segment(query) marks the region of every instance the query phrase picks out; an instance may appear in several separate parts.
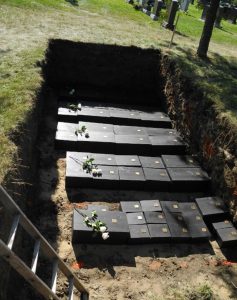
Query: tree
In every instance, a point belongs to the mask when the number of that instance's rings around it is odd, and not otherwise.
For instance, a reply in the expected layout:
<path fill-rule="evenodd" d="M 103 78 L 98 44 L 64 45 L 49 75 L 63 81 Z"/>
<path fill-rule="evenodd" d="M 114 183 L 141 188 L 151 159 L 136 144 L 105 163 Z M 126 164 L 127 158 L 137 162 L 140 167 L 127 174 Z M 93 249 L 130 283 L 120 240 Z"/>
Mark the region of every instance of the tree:
<path fill-rule="evenodd" d="M 219 9 L 220 0 L 211 0 L 210 5 L 210 6 L 207 13 L 205 22 L 202 33 L 197 52 L 197 55 L 204 58 L 207 57 L 207 53 L 209 45 L 210 40 L 211 38 L 214 25 L 217 13 L 218 7 Z"/>

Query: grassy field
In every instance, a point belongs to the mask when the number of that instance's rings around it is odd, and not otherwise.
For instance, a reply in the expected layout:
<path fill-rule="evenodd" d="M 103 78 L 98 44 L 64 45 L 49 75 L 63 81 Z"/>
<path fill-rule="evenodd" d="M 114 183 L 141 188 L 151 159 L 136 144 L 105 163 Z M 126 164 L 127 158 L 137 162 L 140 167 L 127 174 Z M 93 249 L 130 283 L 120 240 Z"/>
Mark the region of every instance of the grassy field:
<path fill-rule="evenodd" d="M 219 108 L 236 122 L 237 98 L 236 94 L 237 79 L 235 75 L 237 68 L 237 26 L 223 20 L 222 29 L 214 29 L 209 55 L 210 59 L 208 63 L 198 59 L 195 55 L 203 24 L 199 19 L 202 12 L 191 4 L 188 14 L 181 14 L 177 29 L 178 33 L 175 37 L 172 49 L 168 49 L 169 42 L 171 37 L 171 32 L 161 27 L 161 22 L 155 22 L 141 12 L 137 11 L 123 0 L 83 0 L 79 1 L 49 0 L 0 0 L 0 83 L 1 87 L 0 92 L 0 183 L 13 164 L 14 156 L 16 152 L 16 147 L 9 137 L 12 131 L 18 130 L 19 124 L 25 120 L 35 103 L 35 95 L 41 83 L 40 70 L 36 63 L 43 58 L 49 38 L 58 38 L 71 39 L 77 41 L 126 45 L 134 45 L 145 48 L 151 47 L 160 48 L 165 52 L 170 53 L 181 66 L 184 72 L 190 77 L 204 90 L 207 97 L 215 100 Z"/>

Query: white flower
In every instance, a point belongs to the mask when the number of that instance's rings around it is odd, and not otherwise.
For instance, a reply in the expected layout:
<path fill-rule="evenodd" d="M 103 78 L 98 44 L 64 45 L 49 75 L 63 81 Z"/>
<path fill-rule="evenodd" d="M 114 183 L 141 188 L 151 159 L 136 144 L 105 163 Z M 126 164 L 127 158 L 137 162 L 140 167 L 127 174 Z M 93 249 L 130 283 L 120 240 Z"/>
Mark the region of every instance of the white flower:
<path fill-rule="evenodd" d="M 103 233 L 107 230 L 106 226 L 101 226 L 100 228 L 100 232 Z"/>
<path fill-rule="evenodd" d="M 102 238 L 105 240 L 109 238 L 109 232 L 103 232 L 102 234 Z"/>
<path fill-rule="evenodd" d="M 97 169 L 93 168 L 92 170 L 92 174 L 93 176 L 97 176 Z"/>
<path fill-rule="evenodd" d="M 71 89 L 73 90 L 70 90 L 69 95 L 73 95 L 75 93 L 75 89 Z"/>
<path fill-rule="evenodd" d="M 84 221 L 86 222 L 89 221 L 89 217 L 87 217 L 89 216 L 85 217 Z"/>
<path fill-rule="evenodd" d="M 97 169 L 97 174 L 98 176 L 102 176 L 102 169 Z"/>
<path fill-rule="evenodd" d="M 81 110 L 81 103 L 79 103 L 78 106 L 78 110 Z"/>

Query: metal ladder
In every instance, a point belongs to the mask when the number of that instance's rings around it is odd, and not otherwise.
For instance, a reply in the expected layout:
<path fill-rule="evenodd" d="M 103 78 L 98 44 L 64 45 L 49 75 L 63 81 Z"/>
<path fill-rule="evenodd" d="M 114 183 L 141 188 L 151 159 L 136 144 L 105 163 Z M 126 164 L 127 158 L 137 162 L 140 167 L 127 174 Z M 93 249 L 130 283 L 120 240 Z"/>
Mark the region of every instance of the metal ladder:
<path fill-rule="evenodd" d="M 69 283 L 68 288 L 68 299 L 73 300 L 74 294 L 73 289 L 76 288 L 80 293 L 80 300 L 89 300 L 89 293 L 80 282 L 79 280 L 65 263 L 60 258 L 57 253 L 26 216 L 2 187 L 0 185 L 0 202 L 4 207 L 7 213 L 13 215 L 13 220 L 8 241 L 6 244 L 0 237 L 0 256 L 5 260 L 28 282 L 33 286 L 38 293 L 42 295 L 45 299 L 50 300 L 48 299 L 60 300 L 56 293 L 56 287 L 58 271 L 59 270 L 63 273 L 68 280 Z M 35 241 L 31 267 L 28 267 L 24 261 L 12 250 L 17 231 L 18 225 L 21 225 L 24 229 Z M 52 263 L 52 273 L 51 286 L 48 286 L 36 273 L 40 249 L 44 254 Z"/>

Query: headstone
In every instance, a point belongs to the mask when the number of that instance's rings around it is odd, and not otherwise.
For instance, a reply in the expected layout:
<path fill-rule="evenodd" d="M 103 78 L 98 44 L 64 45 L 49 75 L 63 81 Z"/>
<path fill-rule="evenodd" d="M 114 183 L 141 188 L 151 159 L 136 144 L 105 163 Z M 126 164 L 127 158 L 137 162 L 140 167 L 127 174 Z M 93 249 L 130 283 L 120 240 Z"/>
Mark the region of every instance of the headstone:
<path fill-rule="evenodd" d="M 229 16 L 231 12 L 231 5 L 229 4 L 224 4 L 223 7 L 224 5 L 223 18 L 223 19 L 228 20 Z"/>
<path fill-rule="evenodd" d="M 180 6 L 181 11 L 187 12 L 188 11 L 189 3 L 190 5 L 190 0 L 182 0 Z"/>
<path fill-rule="evenodd" d="M 151 6 L 150 2 L 152 1 L 149 0 L 145 0 L 147 1 L 144 1 L 143 5 L 143 9 L 142 10 L 145 14 L 150 15 L 151 11 Z"/>
<path fill-rule="evenodd" d="M 165 22 L 163 23 L 163 27 L 165 27 L 167 29 L 174 30 L 174 23 L 177 11 L 178 11 L 179 7 L 179 1 L 177 0 L 172 0 L 171 5 L 169 9 L 168 18 L 167 22 Z"/>
<path fill-rule="evenodd" d="M 201 20 L 204 21 L 206 20 L 206 16 L 208 11 L 210 7 L 209 3 L 208 5 L 204 5 L 201 17 Z"/>
<path fill-rule="evenodd" d="M 161 0 L 155 0 L 152 12 L 150 16 L 153 20 L 158 20 L 159 15 L 161 10 L 163 6 L 163 1 Z"/>
<path fill-rule="evenodd" d="M 217 14 L 214 26 L 217 28 L 221 28 L 221 21 L 223 17 L 224 9 L 224 7 L 222 6 L 220 6 L 217 12 Z"/>
<path fill-rule="evenodd" d="M 237 14 L 237 8 L 236 7 L 232 7 L 228 18 L 228 21 L 233 24 L 236 24 Z"/>

